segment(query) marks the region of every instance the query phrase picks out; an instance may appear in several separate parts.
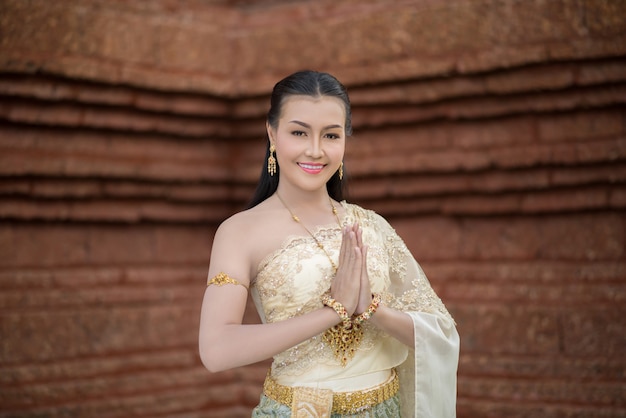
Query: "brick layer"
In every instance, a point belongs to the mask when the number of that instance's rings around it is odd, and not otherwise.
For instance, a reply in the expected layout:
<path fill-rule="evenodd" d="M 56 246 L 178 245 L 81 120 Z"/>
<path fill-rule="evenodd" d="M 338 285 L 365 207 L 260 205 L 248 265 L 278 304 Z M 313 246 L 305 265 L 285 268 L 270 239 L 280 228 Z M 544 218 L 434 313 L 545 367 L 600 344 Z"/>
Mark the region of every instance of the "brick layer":
<path fill-rule="evenodd" d="M 1 69 L 18 72 L 42 72 L 72 76 L 76 78 L 137 85 L 164 90 L 200 91 L 222 95 L 263 94 L 279 76 L 303 67 L 331 69 L 352 85 L 430 77 L 451 73 L 467 73 L 539 63 L 552 59 L 563 61 L 592 57 L 621 56 L 624 52 L 624 7 L 620 2 L 598 1 L 531 1 L 518 4 L 491 0 L 436 2 L 432 0 L 402 0 L 391 4 L 377 0 L 336 2 L 329 0 L 314 2 L 201 2 L 189 0 L 178 3 L 165 0 L 155 1 L 153 6 L 138 6 L 99 0 L 83 0 L 80 4 L 67 0 L 51 3 L 44 0 L 11 0 L 3 3 Z M 322 21 L 326 30 L 319 30 Z"/>
<path fill-rule="evenodd" d="M 202 1 L 197 0 L 140 2 L 15 0 L 1 3 L 0 15 L 0 417 L 246 417 L 257 402 L 268 361 L 212 375 L 202 367 L 197 352 L 198 319 L 212 237 L 219 222 L 246 204 L 260 172 L 264 153 L 264 119 L 271 87 L 281 75 L 305 67 L 332 71 L 348 85 L 353 105 L 354 137 L 349 139 L 345 164 L 351 200 L 385 215 L 405 240 L 456 319 L 462 342 L 458 391 L 458 417 L 620 417 L 626 414 L 623 358 L 626 287 L 626 181 L 624 5 L 607 1 L 448 1 L 445 6 L 432 0 L 314 2 Z M 259 322 L 250 303 L 244 321 Z"/>

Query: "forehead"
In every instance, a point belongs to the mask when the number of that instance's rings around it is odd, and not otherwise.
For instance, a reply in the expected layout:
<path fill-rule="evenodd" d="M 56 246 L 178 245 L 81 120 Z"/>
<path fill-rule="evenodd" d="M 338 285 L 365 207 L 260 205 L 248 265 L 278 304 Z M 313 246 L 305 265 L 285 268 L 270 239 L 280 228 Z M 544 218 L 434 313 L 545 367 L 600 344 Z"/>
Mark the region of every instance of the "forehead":
<path fill-rule="evenodd" d="M 344 126 L 346 114 L 344 105 L 342 100 L 336 97 L 324 96 L 315 97 L 300 95 L 294 95 L 286 98 L 282 104 L 281 114 L 281 118 L 288 121 L 295 120 L 306 122 L 310 124 L 318 123 L 323 124 L 337 124 Z"/>

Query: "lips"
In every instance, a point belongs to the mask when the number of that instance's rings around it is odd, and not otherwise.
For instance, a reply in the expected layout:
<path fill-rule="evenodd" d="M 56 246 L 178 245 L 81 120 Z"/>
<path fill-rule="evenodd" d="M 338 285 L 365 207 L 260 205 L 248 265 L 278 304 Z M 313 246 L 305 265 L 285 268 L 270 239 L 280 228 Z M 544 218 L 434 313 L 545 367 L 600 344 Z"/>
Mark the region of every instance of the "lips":
<path fill-rule="evenodd" d="M 312 163 L 298 163 L 299 167 L 304 171 L 310 174 L 317 174 L 321 172 L 325 165 L 324 164 Z"/>

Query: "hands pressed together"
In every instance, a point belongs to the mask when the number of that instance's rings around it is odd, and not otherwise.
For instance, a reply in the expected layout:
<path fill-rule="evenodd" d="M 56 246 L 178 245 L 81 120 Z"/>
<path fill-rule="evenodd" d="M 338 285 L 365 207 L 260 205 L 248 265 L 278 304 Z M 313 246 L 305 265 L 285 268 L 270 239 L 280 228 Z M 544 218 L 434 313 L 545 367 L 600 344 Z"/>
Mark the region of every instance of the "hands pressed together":
<path fill-rule="evenodd" d="M 368 247 L 362 243 L 362 229 L 356 222 L 352 225 L 343 227 L 342 232 L 342 243 L 339 256 L 339 263 L 336 275 L 331 286 L 331 296 L 345 307 L 348 315 L 359 314 L 365 311 L 370 305 L 372 301 L 372 296 L 369 279 L 366 266 Z"/>

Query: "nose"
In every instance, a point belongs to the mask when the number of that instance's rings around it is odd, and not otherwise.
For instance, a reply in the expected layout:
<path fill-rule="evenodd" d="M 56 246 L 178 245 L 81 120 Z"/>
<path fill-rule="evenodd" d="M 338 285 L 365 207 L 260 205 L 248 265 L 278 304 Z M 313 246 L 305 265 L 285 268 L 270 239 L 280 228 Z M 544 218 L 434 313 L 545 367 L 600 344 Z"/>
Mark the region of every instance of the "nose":
<path fill-rule="evenodd" d="M 305 156 L 317 159 L 323 157 L 322 143 L 320 137 L 314 134 L 311 138 L 308 144 L 307 151 L 306 149 Z"/>

